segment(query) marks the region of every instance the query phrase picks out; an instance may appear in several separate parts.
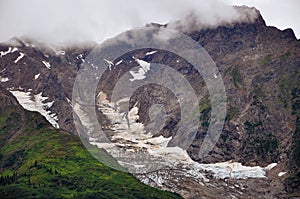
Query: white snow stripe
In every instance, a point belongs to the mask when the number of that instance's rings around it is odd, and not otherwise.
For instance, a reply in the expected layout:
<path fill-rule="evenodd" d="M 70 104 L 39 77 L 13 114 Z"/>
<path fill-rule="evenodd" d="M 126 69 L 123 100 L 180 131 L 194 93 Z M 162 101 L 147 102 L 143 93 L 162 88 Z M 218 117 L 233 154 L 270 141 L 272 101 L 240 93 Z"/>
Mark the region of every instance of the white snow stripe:
<path fill-rule="evenodd" d="M 288 172 L 279 172 L 278 175 L 280 177 L 286 174 Z"/>
<path fill-rule="evenodd" d="M 122 60 L 118 61 L 118 63 L 117 61 L 116 66 L 122 63 L 124 61 Z"/>
<path fill-rule="evenodd" d="M 23 53 L 21 51 L 19 56 L 18 56 L 14 62 L 15 63 L 16 63 L 24 57 L 26 55 Z"/>
<path fill-rule="evenodd" d="M 0 57 L 2 57 L 10 53 L 12 53 L 18 50 L 18 49 L 14 47 L 15 48 L 9 47 L 7 51 L 0 51 Z"/>
<path fill-rule="evenodd" d="M 41 93 L 32 96 L 30 92 L 16 91 L 10 90 L 10 91 L 17 99 L 17 100 L 22 107 L 27 110 L 32 111 L 36 111 L 40 113 L 42 115 L 48 120 L 50 124 L 56 128 L 59 128 L 58 119 L 56 113 L 50 113 L 52 112 L 48 109 L 53 106 L 54 101 L 45 103 L 43 102 L 49 98 L 47 97 L 43 97 Z"/>
<path fill-rule="evenodd" d="M 51 66 L 49 62 L 43 61 L 41 62 L 49 69 L 51 69 Z"/>
<path fill-rule="evenodd" d="M 148 52 L 144 55 L 148 56 L 146 55 L 151 55 L 157 53 L 157 51 L 150 51 L 152 52 Z"/>
<path fill-rule="evenodd" d="M 111 67 L 115 65 L 114 64 L 112 61 L 105 59 L 103 59 L 104 61 L 108 63 L 109 67 L 108 65 L 109 69 L 110 71 L 111 69 Z"/>

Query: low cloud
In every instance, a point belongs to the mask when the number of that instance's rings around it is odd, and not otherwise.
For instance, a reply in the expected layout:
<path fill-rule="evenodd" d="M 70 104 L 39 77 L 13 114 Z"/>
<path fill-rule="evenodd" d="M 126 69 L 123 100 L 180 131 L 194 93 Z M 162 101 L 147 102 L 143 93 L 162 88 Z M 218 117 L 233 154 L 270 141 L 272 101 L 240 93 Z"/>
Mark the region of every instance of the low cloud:
<path fill-rule="evenodd" d="M 203 26 L 215 26 L 221 23 L 236 21 L 243 18 L 233 7 L 216 0 L 204 1 L 206 0 L 153 0 L 149 1 L 133 0 L 103 0 L 99 1 L 95 0 L 28 0 L 24 1 L 12 0 L 0 0 L 0 41 L 4 41 L 16 36 L 23 36 L 36 39 L 47 42 L 56 43 L 79 41 L 95 41 L 100 42 L 124 31 L 136 27 L 140 27 L 152 22 L 163 23 L 174 22 L 183 19 L 183 22 L 190 25 Z M 194 13 L 197 19 L 189 17 L 189 13 Z"/>

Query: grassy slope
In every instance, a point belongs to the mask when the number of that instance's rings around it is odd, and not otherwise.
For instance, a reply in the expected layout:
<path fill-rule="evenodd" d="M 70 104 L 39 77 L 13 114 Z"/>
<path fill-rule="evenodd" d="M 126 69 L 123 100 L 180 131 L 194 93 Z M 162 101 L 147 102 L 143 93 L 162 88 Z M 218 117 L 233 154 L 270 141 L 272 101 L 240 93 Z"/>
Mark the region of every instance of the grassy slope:
<path fill-rule="evenodd" d="M 1 198 L 180 198 L 178 195 L 163 191 L 158 190 L 143 184 L 129 174 L 114 170 L 98 162 L 84 147 L 78 137 L 64 131 L 54 129 L 38 114 L 25 111 L 8 99 L 7 96 L 0 95 L 0 145 L 1 149 L 0 154 L 0 192 Z M 109 158 L 109 156 L 103 152 L 103 158 Z"/>

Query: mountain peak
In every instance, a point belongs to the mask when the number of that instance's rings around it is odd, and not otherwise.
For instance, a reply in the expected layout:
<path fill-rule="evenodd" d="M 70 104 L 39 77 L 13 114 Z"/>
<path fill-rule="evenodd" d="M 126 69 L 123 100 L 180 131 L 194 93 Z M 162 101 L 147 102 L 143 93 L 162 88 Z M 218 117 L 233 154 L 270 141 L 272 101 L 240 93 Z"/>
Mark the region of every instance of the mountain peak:
<path fill-rule="evenodd" d="M 244 22 L 255 23 L 260 24 L 265 26 L 266 25 L 265 21 L 262 16 L 259 10 L 254 7 L 249 7 L 244 5 L 242 6 L 233 6 L 234 8 L 237 12 L 239 16 L 239 20 L 235 22 L 241 23 Z"/>
<path fill-rule="evenodd" d="M 196 30 L 209 29 L 213 29 L 222 26 L 232 26 L 238 24 L 256 24 L 259 26 L 267 26 L 263 18 L 260 13 L 260 11 L 253 7 L 243 6 L 228 6 L 226 10 L 222 13 L 213 14 L 211 15 L 194 11 L 192 11 L 180 20 L 171 22 L 172 23 L 167 24 L 167 28 L 174 29 L 180 31 L 187 32 L 191 32 Z M 156 25 L 155 27 L 157 27 L 157 23 Z"/>

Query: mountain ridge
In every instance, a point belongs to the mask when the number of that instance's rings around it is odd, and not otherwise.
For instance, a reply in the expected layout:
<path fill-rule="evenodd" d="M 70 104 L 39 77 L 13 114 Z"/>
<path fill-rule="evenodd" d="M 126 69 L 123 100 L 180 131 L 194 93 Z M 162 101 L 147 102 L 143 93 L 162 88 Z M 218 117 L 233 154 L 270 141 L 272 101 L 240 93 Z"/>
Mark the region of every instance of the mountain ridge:
<path fill-rule="evenodd" d="M 277 161 L 279 165 L 269 172 L 267 180 L 260 181 L 253 179 L 240 182 L 251 188 L 244 190 L 239 190 L 253 198 L 257 194 L 266 194 L 261 197 L 284 197 L 289 193 L 299 195 L 299 166 L 296 161 L 299 156 L 299 144 L 297 140 L 299 132 L 299 86 L 300 44 L 291 29 L 281 31 L 274 27 L 267 26 L 260 14 L 253 23 L 237 23 L 217 27 L 183 32 L 203 46 L 215 62 L 224 81 L 228 102 L 226 122 L 220 138 L 216 146 L 207 158 L 198 158 L 199 148 L 205 136 L 211 110 L 208 92 L 202 79 L 197 77 L 197 75 L 190 65 L 178 57 L 179 63 L 175 63 L 177 57 L 162 51 L 150 55 L 146 55 L 149 49 L 124 55 L 120 67 L 133 68 L 135 61 L 132 57 L 149 62 L 163 63 L 171 66 L 185 76 L 202 98 L 200 102 L 201 118 L 201 126 L 193 143 L 189 148 L 187 152 L 193 160 L 202 163 L 212 163 L 233 160 L 249 166 L 264 166 Z M 11 47 L 10 52 L 0 58 L 0 75 L 2 79 L 1 84 L 8 90 L 20 90 L 33 96 L 42 92 L 42 96 L 50 98 L 44 103 L 55 102 L 49 109 L 58 115 L 58 123 L 61 128 L 75 133 L 76 131 L 72 123 L 72 117 L 70 113 L 72 111 L 71 96 L 73 83 L 77 72 L 86 57 L 96 44 L 79 47 L 60 49 L 56 51 L 46 46 L 46 51 L 24 41 L 25 46 L 17 47 L 19 50 L 12 52 L 14 47 L 6 44 L 0 44 L 0 51 L 4 53 Z M 156 99 L 154 95 L 172 96 L 161 88 L 152 86 L 153 94 L 143 87 L 133 95 L 130 103 L 131 109 L 138 102 L 144 102 L 144 105 L 138 104 L 139 121 L 146 125 L 149 121 L 147 110 Z M 170 113 L 163 130 L 154 136 L 170 137 L 178 125 L 180 118 L 178 117 L 179 111 L 175 108 L 168 105 L 167 109 Z M 118 69 L 111 72 L 107 71 L 107 76 L 102 80 L 108 82 L 104 88 L 106 95 L 111 96 L 112 82 L 117 80 Z M 109 130 L 110 122 L 101 115 L 100 120 Z M 261 184 L 263 188 L 255 193 L 256 184 Z M 164 28 L 168 25 L 150 24 L 150 26 Z M 13 62 L 19 57 L 21 51 L 25 56 L 15 63 Z M 282 172 L 288 172 L 281 176 L 277 175 Z M 114 64 L 120 60 L 113 60 Z M 274 190 L 276 186 L 278 190 Z"/>

